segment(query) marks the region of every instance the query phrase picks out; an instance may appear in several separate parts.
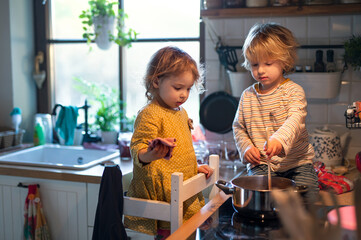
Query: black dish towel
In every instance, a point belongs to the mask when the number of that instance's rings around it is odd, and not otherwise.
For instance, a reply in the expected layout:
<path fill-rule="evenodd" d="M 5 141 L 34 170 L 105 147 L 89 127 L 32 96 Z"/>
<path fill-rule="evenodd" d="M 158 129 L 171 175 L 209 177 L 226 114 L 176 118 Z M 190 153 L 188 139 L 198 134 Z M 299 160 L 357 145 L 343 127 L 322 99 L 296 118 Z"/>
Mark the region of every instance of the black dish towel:
<path fill-rule="evenodd" d="M 92 240 L 124 240 L 128 239 L 122 220 L 123 212 L 123 204 L 124 200 L 123 196 L 122 173 L 118 165 L 114 166 L 109 166 L 105 167 L 102 177 L 100 186 L 98 203 L 96 211 Z"/>

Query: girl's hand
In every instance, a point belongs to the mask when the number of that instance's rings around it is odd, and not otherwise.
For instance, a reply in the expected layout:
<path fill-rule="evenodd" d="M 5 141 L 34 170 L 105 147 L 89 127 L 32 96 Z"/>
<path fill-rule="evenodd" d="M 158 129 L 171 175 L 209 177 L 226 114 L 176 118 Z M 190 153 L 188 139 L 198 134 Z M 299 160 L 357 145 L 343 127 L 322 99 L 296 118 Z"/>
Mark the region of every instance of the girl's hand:
<path fill-rule="evenodd" d="M 146 150 L 148 149 L 143 149 L 139 151 L 138 156 L 139 160 L 143 163 L 149 163 L 156 160 L 163 158 L 164 158 L 169 151 L 170 150 L 169 147 L 166 146 L 162 144 L 158 144 L 155 148 L 150 151 Z"/>
<path fill-rule="evenodd" d="M 246 150 L 244 156 L 244 160 L 247 162 L 252 164 L 253 165 L 258 165 L 260 163 L 260 159 L 261 155 L 259 150 L 254 146 L 249 146 Z"/>
<path fill-rule="evenodd" d="M 272 157 L 280 154 L 283 149 L 283 147 L 281 143 L 278 140 L 274 139 L 270 139 L 267 143 L 267 140 L 264 145 L 264 151 L 266 151 L 266 156 L 267 154 L 269 160 Z"/>
<path fill-rule="evenodd" d="M 213 173 L 213 169 L 211 168 L 207 165 L 200 165 L 198 168 L 198 173 L 204 173 L 206 175 L 206 179 L 208 179 Z"/>

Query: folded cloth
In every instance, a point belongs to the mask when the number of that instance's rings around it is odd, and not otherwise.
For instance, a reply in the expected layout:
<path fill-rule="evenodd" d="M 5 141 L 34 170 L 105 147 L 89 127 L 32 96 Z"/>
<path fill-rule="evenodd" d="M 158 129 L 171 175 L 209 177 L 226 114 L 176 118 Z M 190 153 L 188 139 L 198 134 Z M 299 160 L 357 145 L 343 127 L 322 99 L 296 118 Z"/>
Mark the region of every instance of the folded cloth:
<path fill-rule="evenodd" d="M 168 151 L 164 159 L 168 160 L 172 157 L 172 153 L 173 149 L 176 145 L 175 146 L 176 139 L 174 138 L 156 138 L 150 141 L 149 140 L 148 151 L 154 150 L 153 149 L 158 145 L 163 145 L 168 147 Z"/>
<path fill-rule="evenodd" d="M 319 188 L 322 190 L 328 190 L 332 191 L 337 194 L 341 194 L 352 190 L 354 186 L 352 181 L 344 176 L 338 176 L 327 170 L 324 163 L 320 162 L 315 162 L 314 164 L 314 168 L 317 174 L 318 174 L 318 178 Z"/>
<path fill-rule="evenodd" d="M 77 126 L 78 108 L 73 106 L 63 106 L 60 111 L 56 122 L 55 129 L 59 134 L 61 138 L 65 139 L 65 145 L 73 145 L 74 141 L 74 134 L 76 126 Z"/>
<path fill-rule="evenodd" d="M 40 199 L 40 195 L 39 188 L 35 185 L 28 185 L 28 194 L 25 201 L 24 214 L 25 221 L 24 222 L 24 239 L 29 240 L 46 240 L 51 239 L 50 234 L 46 220 L 44 214 L 43 215 L 42 203 Z"/>

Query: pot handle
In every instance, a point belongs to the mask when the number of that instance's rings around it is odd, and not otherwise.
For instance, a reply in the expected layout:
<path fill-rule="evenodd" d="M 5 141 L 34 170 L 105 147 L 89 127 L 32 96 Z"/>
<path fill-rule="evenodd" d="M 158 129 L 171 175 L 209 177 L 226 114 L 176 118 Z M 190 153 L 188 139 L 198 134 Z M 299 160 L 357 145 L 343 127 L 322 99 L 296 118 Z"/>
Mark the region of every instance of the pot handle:
<path fill-rule="evenodd" d="M 219 180 L 214 184 L 219 188 L 226 194 L 232 194 L 234 193 L 234 189 L 226 186 L 228 183 L 226 181 L 222 180 Z"/>
<path fill-rule="evenodd" d="M 308 186 L 304 185 L 300 185 L 295 187 L 295 192 L 302 194 L 308 192 Z"/>

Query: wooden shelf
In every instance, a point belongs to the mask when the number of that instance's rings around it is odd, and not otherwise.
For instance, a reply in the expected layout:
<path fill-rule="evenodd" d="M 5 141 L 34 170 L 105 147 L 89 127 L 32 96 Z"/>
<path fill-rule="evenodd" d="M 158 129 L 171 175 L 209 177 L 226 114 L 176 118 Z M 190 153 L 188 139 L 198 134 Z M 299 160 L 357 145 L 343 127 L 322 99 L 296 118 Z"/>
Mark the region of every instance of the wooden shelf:
<path fill-rule="evenodd" d="M 263 7 L 255 8 L 257 7 L 247 8 L 235 8 L 213 9 L 201 10 L 201 16 L 211 18 L 229 18 L 252 17 L 268 17 L 291 16 L 300 16 L 323 15 L 333 15 L 356 14 L 361 14 L 361 3 L 355 4 L 344 4 L 322 5 L 314 5 L 292 6 L 268 7 Z"/>

